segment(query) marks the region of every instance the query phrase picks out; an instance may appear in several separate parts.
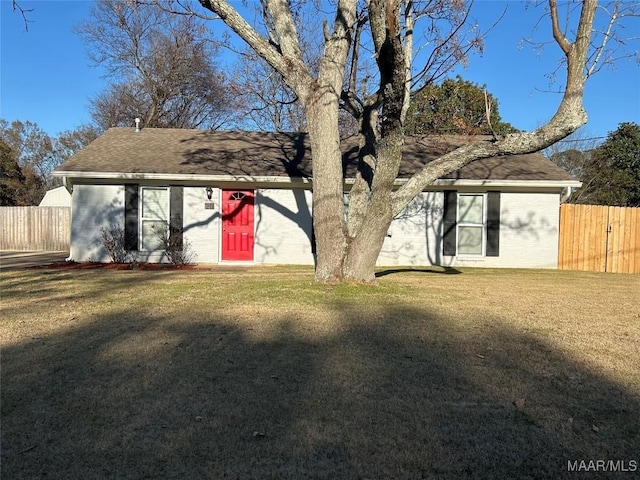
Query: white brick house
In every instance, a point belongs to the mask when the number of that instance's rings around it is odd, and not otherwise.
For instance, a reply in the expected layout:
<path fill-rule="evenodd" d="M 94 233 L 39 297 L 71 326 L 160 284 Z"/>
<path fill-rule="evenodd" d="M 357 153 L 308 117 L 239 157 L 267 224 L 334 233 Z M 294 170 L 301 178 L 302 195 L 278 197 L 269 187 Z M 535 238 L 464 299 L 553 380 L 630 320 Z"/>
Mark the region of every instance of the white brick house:
<path fill-rule="evenodd" d="M 71 258 L 77 262 L 110 260 L 101 240 L 100 229 L 116 225 L 124 229 L 129 250 L 140 261 L 166 261 L 153 236 L 154 228 L 169 225 L 174 233 L 189 242 L 198 263 L 314 264 L 311 202 L 313 182 L 310 167 L 310 152 L 303 134 L 240 132 L 209 132 L 193 130 L 113 128 L 57 168 L 53 175 L 63 177 L 72 192 Z M 539 154 L 508 157 L 499 157 L 476 161 L 425 189 L 392 224 L 377 263 L 382 266 L 419 266 L 423 265 L 556 268 L 560 199 L 565 189 L 581 184 Z M 398 180 L 399 185 L 421 166 L 473 138 L 451 137 L 407 137 Z M 347 139 L 342 146 L 345 175 L 345 209 L 348 213 L 348 192 L 359 152 L 354 139 Z"/>

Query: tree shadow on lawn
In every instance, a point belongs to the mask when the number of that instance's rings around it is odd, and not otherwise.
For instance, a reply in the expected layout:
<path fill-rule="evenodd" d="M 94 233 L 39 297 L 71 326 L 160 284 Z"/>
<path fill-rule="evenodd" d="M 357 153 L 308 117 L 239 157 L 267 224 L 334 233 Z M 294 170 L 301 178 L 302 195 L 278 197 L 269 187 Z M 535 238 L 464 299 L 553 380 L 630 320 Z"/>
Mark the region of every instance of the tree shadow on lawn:
<path fill-rule="evenodd" d="M 549 344 L 525 334 L 506 330 L 500 319 L 487 319 L 477 332 L 461 333 L 427 309 L 390 306 L 367 318 L 353 305 L 336 301 L 332 307 L 343 328 L 325 336 L 300 329 L 300 317 L 281 315 L 276 330 L 267 334 L 235 326 L 233 317 L 220 313 L 161 316 L 142 310 L 123 310 L 101 315 L 76 328 L 6 347 L 3 353 L 2 417 L 2 477 L 14 479 L 195 478 L 325 478 L 329 479 L 576 478 L 567 471 L 567 461 L 597 459 L 636 460 L 640 428 L 638 392 L 629 391 L 563 355 Z M 607 478 L 601 471 L 592 478 Z"/>
<path fill-rule="evenodd" d="M 433 274 L 441 274 L 450 275 L 461 274 L 462 272 L 456 268 L 444 266 L 445 267 L 435 266 L 423 268 L 421 267 L 406 267 L 390 268 L 382 269 L 376 272 L 375 276 L 378 278 L 394 274 L 401 273 L 405 274 L 410 273 Z"/>
<path fill-rule="evenodd" d="M 171 275 L 171 270 L 150 272 L 142 271 L 112 271 L 106 272 L 101 281 L 96 281 L 94 273 L 90 270 L 75 270 L 66 268 L 60 269 L 27 269 L 35 274 L 20 275 L 19 273 L 5 276 L 2 280 L 2 299 L 24 298 L 25 292 L 35 298 L 45 298 L 49 301 L 52 295 L 60 298 L 77 299 L 77 294 L 73 292 L 68 292 L 60 285 L 66 282 L 72 285 L 82 284 L 85 277 L 93 284 L 97 284 L 94 291 L 89 291 L 84 295 L 100 294 L 115 288 L 123 290 L 134 287 L 142 280 L 148 279 L 150 274 L 157 276 L 165 273 Z"/>

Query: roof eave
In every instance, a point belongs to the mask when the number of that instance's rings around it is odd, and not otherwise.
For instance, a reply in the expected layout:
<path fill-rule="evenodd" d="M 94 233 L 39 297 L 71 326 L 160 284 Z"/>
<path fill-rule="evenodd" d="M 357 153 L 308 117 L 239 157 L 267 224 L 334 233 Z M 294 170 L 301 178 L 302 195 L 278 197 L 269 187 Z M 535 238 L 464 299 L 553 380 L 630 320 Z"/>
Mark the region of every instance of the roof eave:
<path fill-rule="evenodd" d="M 312 179 L 303 177 L 267 176 L 237 175 L 171 174 L 165 173 L 131 173 L 109 172 L 64 171 L 59 170 L 52 172 L 52 176 L 82 179 L 139 181 L 196 182 L 208 183 L 213 182 L 240 182 L 293 184 L 304 185 L 312 183 Z M 576 180 L 499 180 L 487 179 L 483 180 L 475 179 L 438 179 L 430 186 L 451 187 L 479 187 L 486 188 L 513 187 L 564 188 L 568 187 L 577 188 L 583 184 Z M 407 178 L 400 178 L 395 181 L 395 186 L 400 186 L 407 182 Z M 345 183 L 349 185 L 353 184 L 354 179 L 346 179 Z"/>
<path fill-rule="evenodd" d="M 52 175 L 58 177 L 65 177 L 78 179 L 114 180 L 137 181 L 145 180 L 151 181 L 186 182 L 201 182 L 205 183 L 216 182 L 237 182 L 274 183 L 297 184 L 311 184 L 311 178 L 299 177 L 265 176 L 241 175 L 220 175 L 186 174 L 148 173 L 95 172 L 77 171 L 59 171 L 53 171 Z"/>
<path fill-rule="evenodd" d="M 479 179 L 439 179 L 434 182 L 434 185 L 441 186 L 454 186 L 477 187 L 483 187 L 487 188 L 496 187 L 524 187 L 555 188 L 562 188 L 569 187 L 576 188 L 581 186 L 582 182 L 575 180 L 499 180 L 487 179 L 483 180 Z M 403 184 L 408 180 L 404 179 Z"/>

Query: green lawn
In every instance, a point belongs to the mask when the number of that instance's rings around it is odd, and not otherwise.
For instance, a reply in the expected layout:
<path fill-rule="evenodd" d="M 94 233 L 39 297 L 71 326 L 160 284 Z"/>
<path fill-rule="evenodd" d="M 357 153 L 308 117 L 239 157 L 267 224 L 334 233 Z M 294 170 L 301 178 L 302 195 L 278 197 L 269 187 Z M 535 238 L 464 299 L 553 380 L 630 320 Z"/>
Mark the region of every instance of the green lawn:
<path fill-rule="evenodd" d="M 442 274 L 437 271 L 382 271 L 378 286 L 314 285 L 310 268 L 260 267 L 240 270 L 140 271 L 30 269 L 0 274 L 2 370 L 2 478 L 13 479 L 305 479 L 423 479 L 632 478 L 635 473 L 567 472 L 568 462 L 596 460 L 635 462 L 640 465 L 640 276 L 575 272 L 465 269 L 459 274 Z"/>

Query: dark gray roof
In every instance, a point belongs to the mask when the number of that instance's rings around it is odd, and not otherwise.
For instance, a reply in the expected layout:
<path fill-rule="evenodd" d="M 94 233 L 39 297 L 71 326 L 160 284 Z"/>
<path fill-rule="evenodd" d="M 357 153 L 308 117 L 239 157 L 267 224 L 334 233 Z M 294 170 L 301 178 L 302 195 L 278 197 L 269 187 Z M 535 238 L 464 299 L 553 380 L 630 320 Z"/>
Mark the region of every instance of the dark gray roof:
<path fill-rule="evenodd" d="M 121 174 L 144 174 L 209 175 L 259 177 L 268 176 L 311 177 L 311 161 L 307 135 L 303 133 L 277 133 L 230 131 L 208 131 L 181 129 L 161 129 L 147 128 L 137 132 L 132 128 L 111 128 L 84 149 L 73 156 L 55 170 L 61 175 L 70 172 Z M 572 177 L 538 153 L 478 160 L 443 178 L 473 180 L 507 180 L 574 181 Z M 426 163 L 478 137 L 426 136 L 422 137 L 406 137 L 399 178 L 407 178 Z M 351 137 L 342 142 L 343 161 L 347 178 L 353 177 L 357 160 L 357 138 Z"/>

